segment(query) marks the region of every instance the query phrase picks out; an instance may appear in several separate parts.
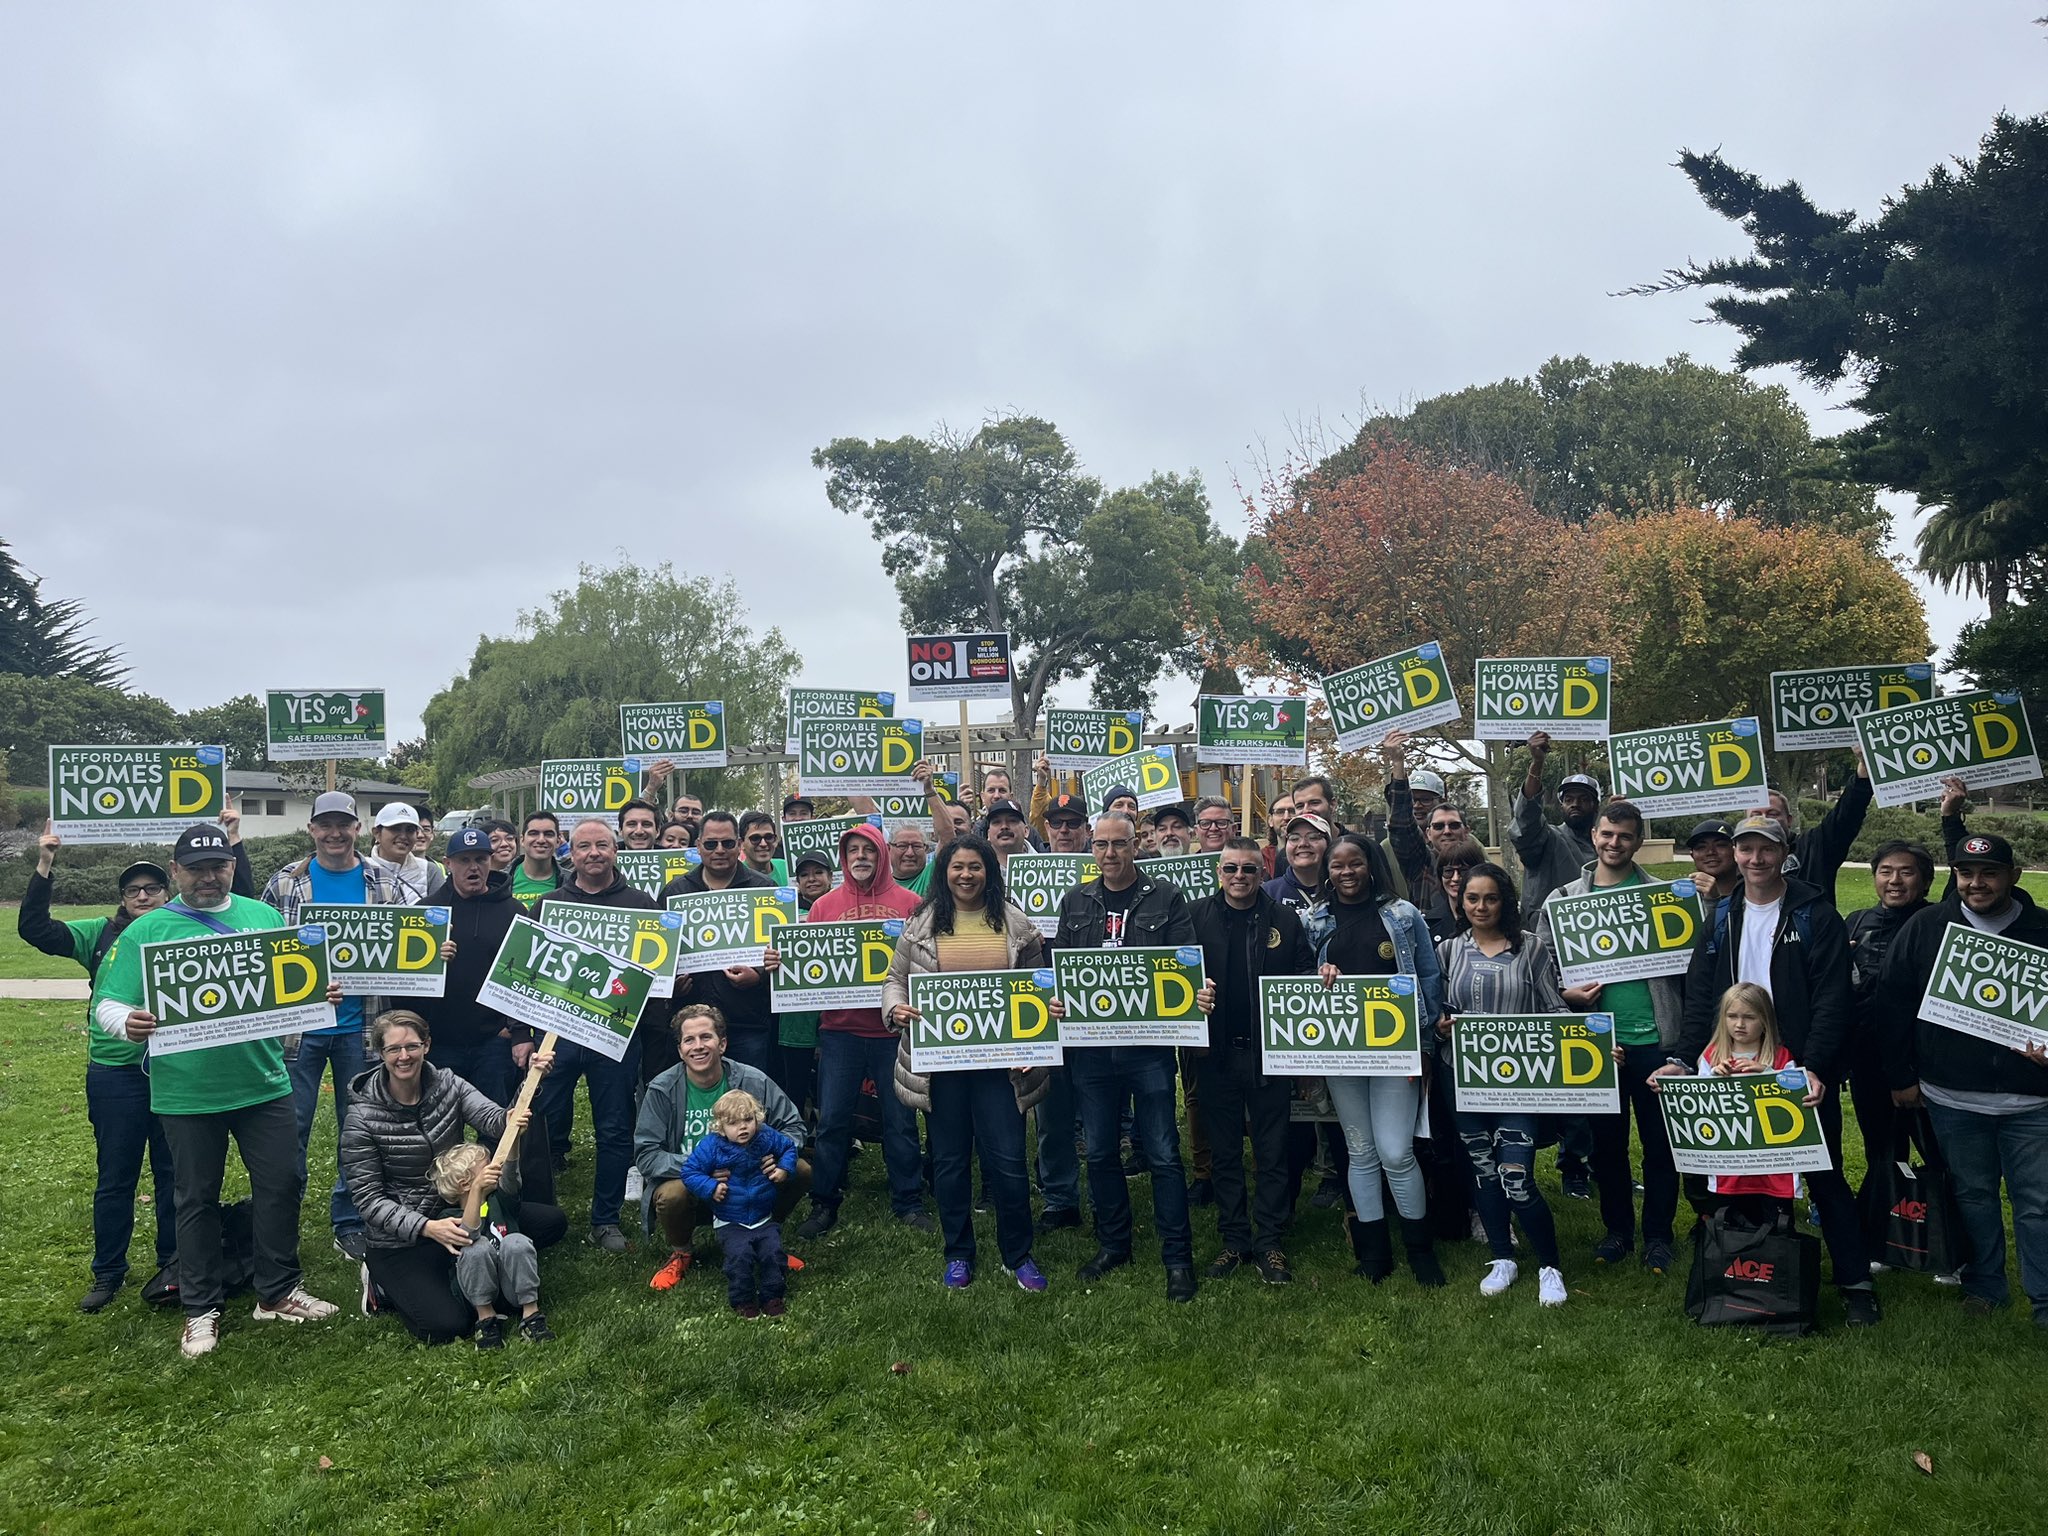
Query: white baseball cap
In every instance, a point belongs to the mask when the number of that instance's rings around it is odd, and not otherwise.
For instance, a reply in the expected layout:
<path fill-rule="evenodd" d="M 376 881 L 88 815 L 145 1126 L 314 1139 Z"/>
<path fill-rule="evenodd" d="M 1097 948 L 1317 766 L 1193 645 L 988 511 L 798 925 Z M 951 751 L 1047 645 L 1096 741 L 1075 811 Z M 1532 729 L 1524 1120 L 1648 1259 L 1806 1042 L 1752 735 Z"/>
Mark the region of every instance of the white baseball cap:
<path fill-rule="evenodd" d="M 410 804 L 399 801 L 388 803 L 376 813 L 373 824 L 376 828 L 385 828 L 397 825 L 409 825 L 417 828 L 420 824 L 419 814 Z"/>

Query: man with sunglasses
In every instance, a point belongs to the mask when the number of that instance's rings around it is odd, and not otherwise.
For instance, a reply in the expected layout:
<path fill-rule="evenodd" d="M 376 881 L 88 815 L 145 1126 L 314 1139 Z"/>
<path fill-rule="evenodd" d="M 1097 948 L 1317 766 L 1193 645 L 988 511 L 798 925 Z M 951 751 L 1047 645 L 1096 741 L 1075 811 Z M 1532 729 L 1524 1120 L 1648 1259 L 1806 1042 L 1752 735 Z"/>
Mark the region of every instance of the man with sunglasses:
<path fill-rule="evenodd" d="M 778 1032 L 765 972 L 756 967 L 736 966 L 717 972 L 675 977 L 674 1004 L 701 1003 L 716 1007 L 728 1023 L 728 1054 L 732 1059 L 775 1075 Z M 702 861 L 688 873 L 670 880 L 660 893 L 663 907 L 673 895 L 738 888 L 765 888 L 780 883 L 741 861 L 740 820 L 725 810 L 711 810 L 701 820 L 697 845 Z"/>
<path fill-rule="evenodd" d="M 749 870 L 774 885 L 788 885 L 785 861 L 778 856 L 781 840 L 775 822 L 763 811 L 751 810 L 742 814 L 737 825 L 741 856 Z M 808 801 L 790 801 L 788 806 L 802 806 L 802 813 L 793 815 L 785 808 L 785 821 L 811 820 Z"/>

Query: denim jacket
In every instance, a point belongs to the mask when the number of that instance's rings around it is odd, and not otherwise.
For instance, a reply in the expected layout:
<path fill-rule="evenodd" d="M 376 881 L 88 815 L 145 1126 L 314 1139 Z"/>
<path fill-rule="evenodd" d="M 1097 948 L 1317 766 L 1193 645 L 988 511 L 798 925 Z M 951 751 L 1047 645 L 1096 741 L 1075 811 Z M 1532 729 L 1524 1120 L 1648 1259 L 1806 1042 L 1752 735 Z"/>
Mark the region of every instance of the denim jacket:
<path fill-rule="evenodd" d="M 1395 972 L 1416 977 L 1422 1037 L 1427 1042 L 1435 1038 L 1435 1024 L 1443 1010 L 1443 980 L 1436 950 L 1420 911 L 1405 899 L 1391 897 L 1381 902 L 1380 915 L 1395 948 Z M 1336 915 L 1331 905 L 1319 903 L 1301 914 L 1304 929 L 1316 949 L 1318 965 L 1326 962 L 1328 946 L 1336 930 Z"/>

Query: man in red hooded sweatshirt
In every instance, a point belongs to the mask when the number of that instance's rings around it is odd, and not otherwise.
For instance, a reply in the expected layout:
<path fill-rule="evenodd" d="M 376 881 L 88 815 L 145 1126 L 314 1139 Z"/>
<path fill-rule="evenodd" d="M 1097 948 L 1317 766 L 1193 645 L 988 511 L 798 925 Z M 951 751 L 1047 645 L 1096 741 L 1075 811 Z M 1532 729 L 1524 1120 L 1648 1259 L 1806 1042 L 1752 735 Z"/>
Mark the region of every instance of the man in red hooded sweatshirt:
<path fill-rule="evenodd" d="M 864 1081 L 874 1082 L 883 1128 L 883 1152 L 896 1219 L 925 1233 L 935 1229 L 924 1207 L 917 1113 L 898 1099 L 893 1083 L 898 1037 L 885 1026 L 880 1008 L 826 1010 L 820 1015 L 818 1082 L 819 1125 L 813 1159 L 812 1211 L 797 1231 L 805 1239 L 818 1237 L 836 1225 L 846 1179 L 855 1110 Z M 919 898 L 899 884 L 891 874 L 887 843 L 878 827 L 864 822 L 849 829 L 838 843 L 842 883 L 814 901 L 804 921 L 905 918 L 917 908 Z"/>

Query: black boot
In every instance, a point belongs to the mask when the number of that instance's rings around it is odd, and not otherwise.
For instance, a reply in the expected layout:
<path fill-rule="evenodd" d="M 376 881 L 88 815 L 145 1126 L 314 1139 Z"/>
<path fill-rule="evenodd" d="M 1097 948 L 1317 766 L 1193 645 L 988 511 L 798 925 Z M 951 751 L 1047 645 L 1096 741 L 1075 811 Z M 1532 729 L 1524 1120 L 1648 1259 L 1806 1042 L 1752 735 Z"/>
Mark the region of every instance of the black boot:
<path fill-rule="evenodd" d="M 1354 1274 L 1367 1279 L 1376 1286 L 1393 1272 L 1394 1263 L 1387 1223 L 1382 1219 L 1367 1223 L 1347 1214 L 1346 1226 L 1355 1260 Z"/>
<path fill-rule="evenodd" d="M 1414 1218 L 1403 1216 L 1400 1221 L 1408 1264 L 1419 1285 L 1432 1288 L 1445 1286 L 1447 1280 L 1434 1255 L 1431 1226 L 1428 1217 Z"/>

